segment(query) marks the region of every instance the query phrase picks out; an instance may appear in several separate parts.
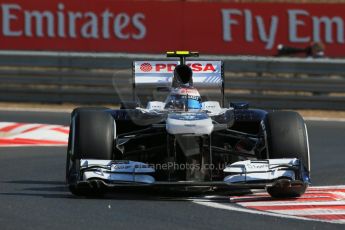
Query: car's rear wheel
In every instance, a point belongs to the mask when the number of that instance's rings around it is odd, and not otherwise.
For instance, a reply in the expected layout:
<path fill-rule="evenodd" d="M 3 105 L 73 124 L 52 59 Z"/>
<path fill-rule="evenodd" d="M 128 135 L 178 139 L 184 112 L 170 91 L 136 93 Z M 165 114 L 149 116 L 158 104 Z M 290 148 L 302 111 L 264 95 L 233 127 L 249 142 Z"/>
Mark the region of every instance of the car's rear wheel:
<path fill-rule="evenodd" d="M 99 195 L 100 189 L 86 189 L 84 188 L 79 190 L 76 182 L 80 180 L 80 172 L 79 168 L 81 159 L 96 159 L 109 160 L 113 159 L 114 147 L 114 139 L 116 130 L 114 118 L 102 108 L 97 109 L 93 108 L 79 108 L 72 113 L 72 116 L 68 147 L 66 169 L 66 177 L 71 192 L 76 195 Z"/>
<path fill-rule="evenodd" d="M 299 158 L 305 171 L 308 173 L 310 172 L 310 159 L 308 139 L 307 128 L 303 119 L 298 113 L 291 111 L 279 111 L 268 113 L 266 123 L 268 151 L 269 157 L 270 159 L 279 158 Z M 291 186 L 286 179 L 282 178 L 281 179 L 283 183 L 276 183 L 275 186 L 266 188 L 269 194 L 274 197 L 297 197 L 303 195 L 307 187 L 306 183 L 295 186 Z"/>

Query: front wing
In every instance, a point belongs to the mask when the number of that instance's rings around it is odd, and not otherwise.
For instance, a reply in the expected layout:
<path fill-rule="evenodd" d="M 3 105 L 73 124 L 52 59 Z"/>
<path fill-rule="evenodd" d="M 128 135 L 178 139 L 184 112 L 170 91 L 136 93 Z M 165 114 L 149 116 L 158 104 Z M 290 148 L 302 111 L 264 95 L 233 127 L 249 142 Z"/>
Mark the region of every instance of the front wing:
<path fill-rule="evenodd" d="M 95 188 L 104 187 L 150 187 L 161 188 L 167 187 L 171 188 L 186 187 L 207 187 L 237 189 L 261 189 L 276 186 L 282 184 L 289 187 L 299 187 L 308 185 L 310 182 L 308 172 L 305 171 L 298 159 L 293 158 L 289 159 L 248 160 L 236 162 L 225 167 L 224 172 L 226 176 L 223 181 L 156 181 L 154 177 L 155 169 L 150 165 L 141 162 L 127 161 L 96 160 L 92 159 L 81 159 L 80 164 L 79 179 L 74 186 Z"/>

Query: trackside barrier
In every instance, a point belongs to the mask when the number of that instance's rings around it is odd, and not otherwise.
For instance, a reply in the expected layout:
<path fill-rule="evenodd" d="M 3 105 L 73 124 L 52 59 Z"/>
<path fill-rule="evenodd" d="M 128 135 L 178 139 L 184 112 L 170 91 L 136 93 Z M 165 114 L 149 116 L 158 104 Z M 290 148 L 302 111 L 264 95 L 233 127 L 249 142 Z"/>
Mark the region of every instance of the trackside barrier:
<path fill-rule="evenodd" d="M 132 60 L 165 60 L 165 55 L 94 53 L 35 52 L 0 51 L 0 101 L 24 102 L 63 103 L 84 103 L 88 104 L 107 103 L 117 104 L 122 100 L 132 100 Z M 255 57 L 238 56 L 234 57 L 224 56 L 202 56 L 201 60 L 223 60 L 225 68 L 225 89 L 227 102 L 232 101 L 249 101 L 252 106 L 270 109 L 316 109 L 345 110 L 345 60 L 339 59 L 313 59 L 291 58 Z M 142 90 L 138 92 L 147 99 L 154 99 L 157 93 L 149 90 Z M 204 93 L 211 97 L 220 93 L 208 89 Z"/>

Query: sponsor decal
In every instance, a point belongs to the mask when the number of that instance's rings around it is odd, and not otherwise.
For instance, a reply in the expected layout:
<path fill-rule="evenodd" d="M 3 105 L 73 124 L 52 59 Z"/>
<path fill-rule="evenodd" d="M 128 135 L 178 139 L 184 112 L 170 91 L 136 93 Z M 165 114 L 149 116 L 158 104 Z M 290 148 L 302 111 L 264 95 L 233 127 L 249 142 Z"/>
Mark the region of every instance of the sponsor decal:
<path fill-rule="evenodd" d="M 148 72 L 153 73 L 172 73 L 179 62 L 175 61 L 138 61 L 136 62 L 135 63 L 135 72 L 138 73 L 142 72 L 144 73 Z M 187 61 L 187 65 L 191 67 L 193 74 L 206 73 L 220 73 L 221 71 L 221 62 L 219 61 Z"/>
<path fill-rule="evenodd" d="M 269 165 L 267 164 L 261 164 L 253 163 L 249 163 L 245 165 L 246 168 L 251 169 L 268 169 L 269 167 Z"/>
<path fill-rule="evenodd" d="M 32 0 L 32 5 L 29 5 L 23 1 L 18 0 L 11 3 L 1 3 L 2 17 L 2 33 L 4 37 L 17 37 L 40 38 L 71 38 L 76 39 L 80 38 L 89 39 L 110 39 L 115 38 L 125 40 L 133 39 L 138 40 L 143 39 L 146 34 L 146 28 L 144 24 L 145 15 L 138 12 L 131 14 L 124 11 L 119 11 L 115 12 L 107 8 L 104 1 L 94 10 L 90 1 L 86 1 L 89 8 L 84 10 L 82 6 L 76 7 L 72 4 L 67 3 L 52 1 L 44 6 L 39 5 L 39 1 Z M 129 31 L 131 26 L 135 30 Z M 74 1 L 77 3 L 83 3 L 80 1 Z"/>
<path fill-rule="evenodd" d="M 113 164 L 112 167 L 114 170 L 119 169 L 117 170 L 124 169 L 133 168 L 133 166 L 132 165 L 118 164 Z"/>
<path fill-rule="evenodd" d="M 171 93 L 174 94 L 182 96 L 182 95 L 187 96 L 188 94 L 188 98 L 198 100 L 200 96 L 200 95 L 197 89 L 195 88 L 175 88 L 177 89 L 173 89 Z"/>
<path fill-rule="evenodd" d="M 216 71 L 216 67 L 213 64 L 209 63 L 204 64 L 198 63 L 187 63 L 188 66 L 190 66 L 193 72 L 214 72 Z M 155 70 L 158 72 L 163 71 L 165 70 L 169 72 L 173 72 L 177 64 L 164 64 L 156 63 L 155 66 Z"/>
<path fill-rule="evenodd" d="M 152 70 L 152 67 L 150 63 L 144 63 L 140 65 L 140 70 L 142 70 L 144 72 L 148 72 Z"/>

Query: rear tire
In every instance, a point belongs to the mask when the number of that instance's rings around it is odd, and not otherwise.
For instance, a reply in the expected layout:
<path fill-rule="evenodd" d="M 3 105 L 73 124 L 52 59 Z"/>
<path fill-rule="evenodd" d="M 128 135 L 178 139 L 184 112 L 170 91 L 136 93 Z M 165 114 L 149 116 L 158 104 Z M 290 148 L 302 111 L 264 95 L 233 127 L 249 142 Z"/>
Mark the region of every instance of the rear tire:
<path fill-rule="evenodd" d="M 93 159 L 112 160 L 114 151 L 114 139 L 116 131 L 114 118 L 108 113 L 104 111 L 104 108 L 78 108 L 72 112 L 72 119 L 70 129 L 66 168 L 66 176 L 70 191 L 76 195 L 101 195 L 101 191 L 90 188 L 91 189 L 78 189 L 77 183 L 81 178 L 79 167 L 80 159 Z"/>
<path fill-rule="evenodd" d="M 279 111 L 270 113 L 267 116 L 266 125 L 269 159 L 280 158 L 296 158 L 300 159 L 305 170 L 309 173 L 310 169 L 310 160 L 307 130 L 304 120 L 298 113 L 291 111 Z M 277 186 L 266 188 L 269 194 L 274 197 L 298 197 L 305 193 L 307 185 L 298 187 L 298 189 L 286 186 L 286 181 L 283 183 L 277 183 Z M 282 178 L 283 181 L 287 179 Z"/>

